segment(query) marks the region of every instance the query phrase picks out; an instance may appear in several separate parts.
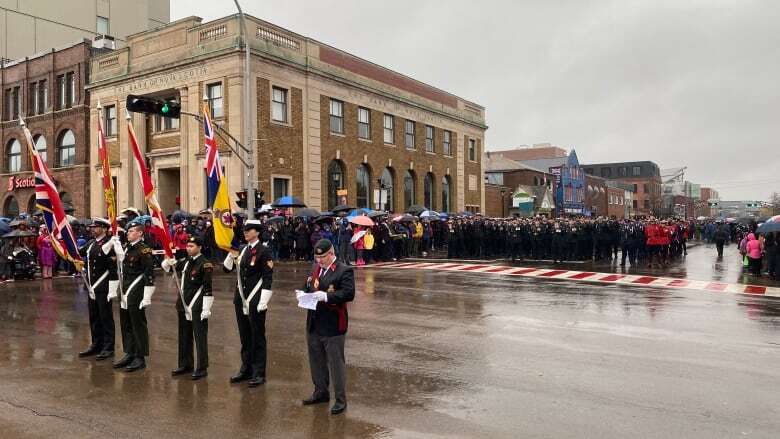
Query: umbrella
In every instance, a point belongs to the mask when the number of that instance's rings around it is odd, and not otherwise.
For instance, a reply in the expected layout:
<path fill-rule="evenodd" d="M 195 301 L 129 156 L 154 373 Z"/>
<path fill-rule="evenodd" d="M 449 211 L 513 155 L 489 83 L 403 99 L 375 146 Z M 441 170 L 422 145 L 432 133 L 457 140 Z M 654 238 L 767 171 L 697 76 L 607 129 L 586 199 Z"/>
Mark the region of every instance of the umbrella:
<path fill-rule="evenodd" d="M 377 218 L 383 216 L 388 215 L 388 213 L 384 211 L 373 211 L 367 215 L 371 218 Z"/>
<path fill-rule="evenodd" d="M 296 212 L 295 217 L 304 217 L 315 218 L 321 215 L 319 211 L 315 209 L 311 208 L 304 208 L 300 209 Z"/>
<path fill-rule="evenodd" d="M 27 224 L 27 221 L 18 219 L 16 219 L 7 224 L 11 227 L 16 227 Z"/>
<path fill-rule="evenodd" d="M 323 223 L 336 220 L 334 219 L 336 218 L 331 215 L 325 216 L 327 215 L 322 215 L 320 216 L 313 221 L 316 223 Z"/>
<path fill-rule="evenodd" d="M 64 212 L 67 213 L 71 213 L 75 211 L 74 207 L 71 204 L 67 203 L 63 203 L 62 206 Z"/>
<path fill-rule="evenodd" d="M 458 213 L 458 216 L 467 217 L 471 217 L 475 215 L 472 212 L 464 211 L 463 211 Z"/>
<path fill-rule="evenodd" d="M 347 217 L 351 217 L 365 215 L 370 215 L 373 211 L 367 208 L 360 208 L 352 210 Z"/>
<path fill-rule="evenodd" d="M 274 222 L 278 222 L 282 223 L 285 221 L 286 217 L 282 216 L 274 216 L 268 219 L 268 221 L 269 223 Z"/>
<path fill-rule="evenodd" d="M 66 215 L 66 217 L 71 226 L 76 225 L 77 225 L 81 224 L 77 218 L 71 215 Z"/>
<path fill-rule="evenodd" d="M 334 212 L 328 211 L 322 211 L 321 213 L 320 211 L 320 216 L 323 217 L 333 217 L 335 216 Z"/>
<path fill-rule="evenodd" d="M 774 222 L 780 223 L 780 215 L 776 215 L 770 218 L 765 221 L 767 223 L 776 223 Z"/>
<path fill-rule="evenodd" d="M 353 209 L 354 209 L 354 207 L 347 205 L 339 205 L 335 207 L 331 210 L 335 213 L 350 211 Z"/>
<path fill-rule="evenodd" d="M 291 207 L 295 208 L 302 207 L 306 207 L 306 204 L 299 199 L 295 197 L 291 196 L 284 196 L 274 201 L 271 207 L 283 208 L 287 208 Z"/>
<path fill-rule="evenodd" d="M 406 213 L 408 213 L 414 215 L 418 215 L 423 212 L 429 209 L 426 208 L 426 207 L 418 205 L 413 205 L 408 208 L 407 207 Z"/>
<path fill-rule="evenodd" d="M 699 221 L 703 221 L 706 220 L 706 217 L 704 216 L 701 216 L 697 217 L 698 222 Z"/>
<path fill-rule="evenodd" d="M 374 226 L 374 222 L 367 216 L 359 215 L 360 216 L 355 216 L 350 218 L 349 221 L 354 224 L 365 226 L 369 227 Z"/>
<path fill-rule="evenodd" d="M 756 232 L 758 233 L 765 234 L 775 232 L 780 232 L 780 221 L 774 221 L 770 222 L 768 221 L 763 224 L 757 228 Z"/>
<path fill-rule="evenodd" d="M 438 219 L 441 215 L 439 213 L 431 210 L 427 210 L 419 214 L 420 219 L 421 218 L 425 218 L 434 219 L 434 218 Z"/>
<path fill-rule="evenodd" d="M 19 230 L 17 229 L 3 235 L 2 234 L 2 238 L 10 238 L 23 237 L 36 236 L 36 233 L 30 231 L 24 230 Z"/>
<path fill-rule="evenodd" d="M 412 222 L 418 219 L 414 216 L 407 214 L 403 214 L 405 215 L 400 215 L 392 219 L 394 220 L 391 221 L 400 222 Z"/>

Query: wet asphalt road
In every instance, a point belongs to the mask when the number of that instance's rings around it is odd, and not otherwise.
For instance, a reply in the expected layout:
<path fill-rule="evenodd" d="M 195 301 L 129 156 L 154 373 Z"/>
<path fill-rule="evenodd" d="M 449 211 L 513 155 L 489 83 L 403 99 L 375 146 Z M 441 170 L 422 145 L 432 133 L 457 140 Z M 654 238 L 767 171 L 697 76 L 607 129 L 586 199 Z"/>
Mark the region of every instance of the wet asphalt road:
<path fill-rule="evenodd" d="M 169 371 L 176 366 L 175 285 L 158 273 L 158 290 L 149 313 L 152 353 L 147 370 L 133 374 L 113 371 L 109 364 L 76 358 L 88 341 L 86 293 L 73 278 L 0 285 L 0 437 L 122 437 L 297 437 L 656 438 L 777 438 L 780 434 L 780 301 L 758 297 L 742 297 L 683 290 L 666 291 L 658 289 L 430 271 L 366 269 L 357 272 L 357 298 L 351 307 L 347 347 L 349 408 L 346 415 L 332 417 L 325 406 L 302 407 L 299 400 L 311 393 L 304 339 L 305 313 L 295 306 L 293 289 L 304 280 L 309 270 L 304 264 L 278 264 L 267 324 L 269 343 L 268 384 L 256 389 L 227 383 L 239 366 L 239 344 L 232 304 L 231 277 L 221 276 L 215 280 L 216 301 L 209 334 L 211 365 L 207 381 L 170 378 Z M 706 274 L 733 277 L 730 267 L 713 274 L 714 250 L 703 246 L 687 258 L 697 280 Z"/>

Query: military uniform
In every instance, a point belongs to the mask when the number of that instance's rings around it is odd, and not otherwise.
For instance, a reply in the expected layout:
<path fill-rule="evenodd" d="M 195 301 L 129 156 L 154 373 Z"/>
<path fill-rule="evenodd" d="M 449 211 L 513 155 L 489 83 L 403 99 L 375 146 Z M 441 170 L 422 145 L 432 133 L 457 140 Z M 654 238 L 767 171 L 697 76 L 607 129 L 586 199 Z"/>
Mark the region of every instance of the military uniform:
<path fill-rule="evenodd" d="M 193 379 L 201 378 L 206 375 L 206 371 L 208 367 L 208 320 L 213 302 L 212 287 L 212 277 L 213 265 L 203 254 L 199 253 L 195 257 L 190 256 L 177 260 L 174 268 L 180 275 L 179 293 L 176 303 L 176 307 L 178 319 L 178 368 L 173 371 L 173 376 L 194 371 Z M 194 236 L 188 240 L 202 248 L 203 244 L 201 239 Z M 171 268 L 168 261 L 164 261 L 163 267 L 167 272 Z M 197 353 L 197 362 L 194 362 L 193 347 L 193 340 Z M 168 260 L 173 263 L 173 259 Z"/>
<path fill-rule="evenodd" d="M 250 386 L 259 385 L 265 383 L 267 356 L 267 345 L 265 333 L 265 325 L 267 306 L 272 295 L 273 263 L 270 251 L 258 240 L 241 247 L 238 257 L 234 259 L 233 255 L 228 255 L 223 265 L 226 272 L 237 271 L 237 284 L 234 299 L 235 312 L 241 343 L 241 368 L 239 374 L 231 379 L 233 383 L 250 379 Z M 246 222 L 245 227 L 253 226 L 255 219 Z"/>
<path fill-rule="evenodd" d="M 110 244 L 110 238 L 107 234 L 102 237 L 93 239 L 80 248 L 80 254 L 85 259 L 84 270 L 88 293 L 88 305 L 91 336 L 91 345 L 89 349 L 81 354 L 81 356 L 97 354 L 97 360 L 103 360 L 113 355 L 115 342 L 115 327 L 111 299 L 109 295 L 110 289 L 115 296 L 118 285 L 116 267 L 113 248 Z M 95 219 L 93 225 L 106 228 L 110 227 L 110 223 L 102 219 Z"/>
<path fill-rule="evenodd" d="M 131 366 L 127 360 L 140 359 L 142 364 L 144 357 L 149 356 L 149 336 L 145 308 L 150 303 L 154 290 L 154 262 L 151 248 L 143 240 L 139 240 L 134 243 L 128 243 L 124 250 L 124 254 L 122 262 L 122 288 L 120 292 L 120 323 L 122 334 L 123 349 L 127 357 L 115 365 L 116 367 Z"/>

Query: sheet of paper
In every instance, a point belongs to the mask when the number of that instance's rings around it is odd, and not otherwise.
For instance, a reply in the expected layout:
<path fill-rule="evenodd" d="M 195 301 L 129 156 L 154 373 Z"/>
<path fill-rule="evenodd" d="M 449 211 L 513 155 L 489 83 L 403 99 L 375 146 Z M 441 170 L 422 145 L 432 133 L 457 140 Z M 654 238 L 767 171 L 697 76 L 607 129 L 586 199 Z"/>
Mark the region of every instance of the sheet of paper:
<path fill-rule="evenodd" d="M 316 310 L 318 301 L 316 297 L 312 294 L 305 293 L 296 291 L 296 295 L 298 299 L 298 306 L 305 309 Z"/>

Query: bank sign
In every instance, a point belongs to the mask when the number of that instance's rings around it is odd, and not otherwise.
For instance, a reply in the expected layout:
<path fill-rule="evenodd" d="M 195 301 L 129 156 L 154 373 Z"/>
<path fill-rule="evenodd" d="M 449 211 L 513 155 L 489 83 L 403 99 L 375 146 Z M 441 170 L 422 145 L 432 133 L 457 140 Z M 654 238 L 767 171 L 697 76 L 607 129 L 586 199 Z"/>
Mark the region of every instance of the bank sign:
<path fill-rule="evenodd" d="M 35 188 L 35 180 L 34 176 L 27 177 L 21 178 L 14 176 L 10 176 L 8 180 L 7 188 L 7 192 L 11 192 L 16 189 L 27 188 Z"/>

